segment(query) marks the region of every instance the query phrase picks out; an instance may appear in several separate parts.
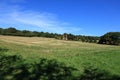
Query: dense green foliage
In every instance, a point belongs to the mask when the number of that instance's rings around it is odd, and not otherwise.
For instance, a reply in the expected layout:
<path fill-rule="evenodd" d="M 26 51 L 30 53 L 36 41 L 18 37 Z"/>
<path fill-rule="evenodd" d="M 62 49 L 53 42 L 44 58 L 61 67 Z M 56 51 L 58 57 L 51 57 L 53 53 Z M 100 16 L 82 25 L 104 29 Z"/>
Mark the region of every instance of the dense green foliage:
<path fill-rule="evenodd" d="M 40 59 L 40 61 L 39 62 L 30 64 L 26 63 L 25 62 L 21 57 L 22 56 L 11 55 L 13 56 L 4 55 L 0 55 L 0 80 L 72 80 L 73 77 L 72 72 L 77 69 L 70 67 L 68 67 L 62 63 L 60 63 L 55 60 Z"/>
<path fill-rule="evenodd" d="M 56 38 L 62 35 L 58 34 L 54 33 L 56 34 L 45 32 L 40 32 L 34 31 L 22 30 L 18 30 L 12 27 L 8 28 L 5 29 L 1 28 L 0 29 L 0 33 L 1 35 L 5 35 L 18 36 L 31 37 L 45 37 L 52 38 Z"/>
<path fill-rule="evenodd" d="M 64 33 L 63 35 L 67 35 L 67 40 L 78 41 L 84 42 L 95 43 L 99 40 L 99 37 L 95 36 L 88 36 L 80 35 L 76 35 Z"/>
<path fill-rule="evenodd" d="M 50 38 L 63 39 L 63 36 L 65 34 L 67 35 L 67 40 L 78 41 L 87 42 L 94 43 L 98 42 L 96 41 L 99 40 L 99 37 L 93 36 L 89 36 L 77 35 L 69 34 L 65 33 L 62 35 L 60 34 L 55 33 L 41 32 L 34 31 L 22 30 L 23 31 L 19 30 L 18 30 L 12 27 L 6 29 L 0 28 L 0 35 L 5 35 L 18 36 L 32 37 L 45 37 Z"/>
<path fill-rule="evenodd" d="M 101 37 L 98 43 L 103 44 L 118 45 L 120 45 L 120 32 L 111 32 L 107 33 L 105 35 L 101 36 Z"/>
<path fill-rule="evenodd" d="M 118 45 L 120 45 L 120 32 L 110 32 L 105 34 L 99 38 L 100 37 L 94 36 L 90 36 L 76 35 L 64 33 L 63 35 L 55 33 L 41 32 L 34 31 L 22 30 L 23 31 L 19 30 L 18 30 L 14 28 L 11 27 L 6 29 L 0 28 L 0 35 L 7 35 L 18 36 L 33 37 L 45 37 L 50 38 L 63 39 L 63 36 L 66 35 L 67 35 L 66 40 L 79 41 L 86 42 L 95 43 L 99 42 L 97 43 L 103 44 Z"/>

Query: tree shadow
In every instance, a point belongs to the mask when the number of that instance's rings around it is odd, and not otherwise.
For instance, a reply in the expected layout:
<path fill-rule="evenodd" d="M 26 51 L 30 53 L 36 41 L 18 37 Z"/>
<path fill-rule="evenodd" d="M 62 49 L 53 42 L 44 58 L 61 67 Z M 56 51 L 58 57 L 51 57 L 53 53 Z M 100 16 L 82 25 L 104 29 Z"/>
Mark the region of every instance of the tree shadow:
<path fill-rule="evenodd" d="M 3 48 L 0 47 L 0 52 L 7 52 L 8 50 L 9 49 Z"/>
<path fill-rule="evenodd" d="M 55 60 L 50 60 L 43 58 L 38 61 L 39 62 L 29 63 L 25 63 L 25 61 L 21 56 L 15 55 L 7 55 L 3 54 L 5 55 L 0 55 L 0 80 L 120 80 L 120 76 L 118 75 L 113 75 L 109 72 L 104 70 L 99 69 L 89 65 L 85 66 L 84 65 L 84 70 L 82 74 L 80 76 L 76 77 L 73 76 L 73 72 L 75 71 L 79 71 L 76 68 L 70 67 L 66 65 L 63 63 L 58 62 Z"/>
<path fill-rule="evenodd" d="M 41 58 L 39 62 L 37 62 L 30 64 L 23 62 L 25 61 L 21 56 L 13 55 L 9 56 L 11 55 L 4 55 L 6 54 L 0 56 L 0 80 L 72 80 L 73 75 L 72 74 L 73 71 L 76 70 L 75 68 L 67 66 L 65 64 L 58 62 L 55 60 L 42 59 Z M 5 77 L 8 76 L 10 77 Z"/>
<path fill-rule="evenodd" d="M 120 80 L 120 76 L 118 75 L 113 75 L 109 72 L 104 70 L 101 70 L 92 66 L 88 66 L 84 68 L 84 71 L 80 77 L 79 75 L 79 79 L 76 80 Z"/>

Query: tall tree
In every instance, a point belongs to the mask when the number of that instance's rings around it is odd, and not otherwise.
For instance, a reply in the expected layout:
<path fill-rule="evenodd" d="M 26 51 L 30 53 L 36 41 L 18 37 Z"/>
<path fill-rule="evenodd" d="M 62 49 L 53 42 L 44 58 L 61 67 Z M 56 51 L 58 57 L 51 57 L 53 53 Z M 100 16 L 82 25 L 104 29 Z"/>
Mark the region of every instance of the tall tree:
<path fill-rule="evenodd" d="M 120 32 L 111 32 L 107 33 L 102 36 L 101 37 L 98 43 L 103 44 L 107 44 L 116 45 L 120 45 Z"/>

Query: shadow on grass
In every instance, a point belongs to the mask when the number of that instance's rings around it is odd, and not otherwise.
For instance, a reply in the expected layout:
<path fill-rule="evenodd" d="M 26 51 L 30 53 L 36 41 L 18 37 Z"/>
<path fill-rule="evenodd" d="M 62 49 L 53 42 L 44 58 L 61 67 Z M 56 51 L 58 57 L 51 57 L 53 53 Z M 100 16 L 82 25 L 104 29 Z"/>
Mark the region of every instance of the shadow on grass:
<path fill-rule="evenodd" d="M 78 71 L 78 70 L 72 67 L 67 66 L 63 63 L 58 62 L 55 60 L 50 60 L 43 58 L 38 61 L 39 62 L 29 63 L 25 63 L 25 61 L 21 56 L 15 55 L 8 55 L 2 54 L 4 55 L 0 55 L 0 80 L 120 80 L 120 76 L 118 75 L 113 75 L 106 71 L 102 70 L 99 69 L 92 66 L 88 65 L 84 67 L 84 72 L 79 76 L 78 77 L 74 77 L 73 72 Z"/>
<path fill-rule="evenodd" d="M 0 47 L 0 52 L 7 52 L 8 50 L 8 49 Z"/>
<path fill-rule="evenodd" d="M 75 80 L 120 80 L 120 76 L 118 75 L 113 75 L 109 72 L 104 70 L 101 70 L 92 66 L 91 66 L 87 65 L 89 66 L 84 67 L 84 73 L 83 71 L 82 75 L 79 76 L 78 79 Z"/>
<path fill-rule="evenodd" d="M 1 57 L 0 55 L 0 80 L 72 80 L 73 76 L 72 72 L 76 70 L 76 69 L 65 65 L 65 64 L 58 62 L 55 60 L 42 59 L 40 59 L 40 61 L 36 63 L 36 62 L 31 64 L 25 63 L 21 56 L 12 55 L 10 56 L 6 55 L 2 55 Z"/>

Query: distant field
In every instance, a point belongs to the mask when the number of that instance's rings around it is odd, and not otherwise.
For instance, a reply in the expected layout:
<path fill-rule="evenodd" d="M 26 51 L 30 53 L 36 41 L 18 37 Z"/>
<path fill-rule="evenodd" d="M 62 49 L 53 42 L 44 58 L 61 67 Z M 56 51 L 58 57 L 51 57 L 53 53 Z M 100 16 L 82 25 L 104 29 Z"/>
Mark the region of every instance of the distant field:
<path fill-rule="evenodd" d="M 119 74 L 120 76 L 120 46 L 116 46 L 104 45 L 89 43 L 85 43 L 77 41 L 70 41 L 58 40 L 50 38 L 32 37 L 25 37 L 7 36 L 0 36 L 0 47 L 1 47 L 9 49 L 9 51 L 5 54 L 9 54 L 11 55 L 16 54 L 21 55 L 25 58 L 28 59 L 29 62 L 33 61 L 37 61 L 40 58 L 57 59 L 59 61 L 66 63 L 66 64 L 77 68 L 81 71 L 82 71 L 84 65 L 86 64 L 90 64 L 98 67 L 102 69 L 105 69 L 109 71 L 114 74 Z"/>

